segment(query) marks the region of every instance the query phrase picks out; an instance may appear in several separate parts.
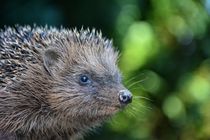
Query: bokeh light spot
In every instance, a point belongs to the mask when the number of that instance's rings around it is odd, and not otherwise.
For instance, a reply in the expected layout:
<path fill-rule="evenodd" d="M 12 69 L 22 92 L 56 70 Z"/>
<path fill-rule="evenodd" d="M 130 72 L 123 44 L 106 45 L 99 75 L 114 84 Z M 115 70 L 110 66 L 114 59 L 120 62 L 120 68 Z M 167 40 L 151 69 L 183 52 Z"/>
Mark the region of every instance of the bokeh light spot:
<path fill-rule="evenodd" d="M 125 72 L 129 72 L 134 71 L 141 67 L 152 58 L 152 56 L 158 52 L 158 47 L 153 30 L 150 24 L 146 22 L 138 22 L 133 24 L 129 27 L 129 28 L 128 32 L 125 37 L 123 43 L 123 54 L 120 65 L 121 63 L 122 68 Z"/>
<path fill-rule="evenodd" d="M 184 107 L 182 101 L 177 97 L 173 95 L 172 95 L 168 97 L 167 97 L 164 102 L 163 105 L 163 110 L 166 116 L 167 116 L 171 119 L 175 119 L 179 117 L 182 113 Z"/>

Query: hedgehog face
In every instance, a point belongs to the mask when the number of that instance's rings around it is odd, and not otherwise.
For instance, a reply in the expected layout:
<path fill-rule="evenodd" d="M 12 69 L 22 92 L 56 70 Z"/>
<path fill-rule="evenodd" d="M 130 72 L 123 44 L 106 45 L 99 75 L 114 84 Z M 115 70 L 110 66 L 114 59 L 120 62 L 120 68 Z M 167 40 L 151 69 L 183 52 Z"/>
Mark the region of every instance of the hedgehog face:
<path fill-rule="evenodd" d="M 101 46 L 94 47 L 86 45 L 85 46 L 69 47 L 68 54 L 61 55 L 55 51 L 50 49 L 45 52 L 44 62 L 45 68 L 52 77 L 58 77 L 54 79 L 60 79 L 55 82 L 56 85 L 52 95 L 50 95 L 51 100 L 59 102 L 52 105 L 55 109 L 61 111 L 65 112 L 66 116 L 70 116 L 71 120 L 73 117 L 74 119 L 69 121 L 76 121 L 79 117 L 81 121 L 89 123 L 92 122 L 94 123 L 99 121 L 99 123 L 115 113 L 119 110 L 126 105 L 131 102 L 132 98 L 131 93 L 122 85 L 121 80 L 121 76 L 116 64 L 117 58 L 117 53 L 110 47 L 105 47 Z M 68 61 L 59 61 L 60 58 Z M 51 66 L 55 65 L 56 67 L 52 69 Z M 55 63 L 59 63 L 58 65 Z"/>

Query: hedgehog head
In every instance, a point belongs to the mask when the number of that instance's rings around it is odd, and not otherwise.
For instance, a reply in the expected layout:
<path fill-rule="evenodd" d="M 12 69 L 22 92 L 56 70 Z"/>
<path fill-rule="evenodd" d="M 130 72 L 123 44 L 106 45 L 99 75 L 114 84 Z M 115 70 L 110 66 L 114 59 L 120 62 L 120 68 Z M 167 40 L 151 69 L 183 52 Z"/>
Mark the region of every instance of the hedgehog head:
<path fill-rule="evenodd" d="M 119 110 L 126 105 L 131 102 L 132 98 L 131 94 L 123 85 L 121 79 L 121 75 L 117 66 L 118 52 L 113 49 L 111 41 L 103 39 L 100 34 L 92 33 L 87 34 L 84 30 L 82 33 L 73 33 L 78 36 L 71 37 L 73 36 L 68 37 L 53 44 L 46 49 L 43 54 L 43 65 L 46 72 L 52 79 L 53 86 L 51 92 L 48 96 L 48 101 L 53 108 L 59 112 L 61 111 L 65 114 L 67 118 L 71 118 L 71 123 L 77 123 L 76 125 L 81 125 L 77 122 L 82 122 L 82 124 L 91 125 L 91 123 L 95 124 L 99 123 L 115 113 Z"/>

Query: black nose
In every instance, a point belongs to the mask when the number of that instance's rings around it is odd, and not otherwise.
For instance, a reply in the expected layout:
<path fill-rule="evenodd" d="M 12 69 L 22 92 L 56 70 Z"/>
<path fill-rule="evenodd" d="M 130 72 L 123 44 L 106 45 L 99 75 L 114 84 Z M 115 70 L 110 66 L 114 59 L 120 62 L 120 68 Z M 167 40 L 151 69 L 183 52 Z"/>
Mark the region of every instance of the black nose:
<path fill-rule="evenodd" d="M 125 104 L 131 103 L 132 101 L 132 94 L 127 90 L 121 90 L 119 94 L 119 99 L 120 103 Z"/>

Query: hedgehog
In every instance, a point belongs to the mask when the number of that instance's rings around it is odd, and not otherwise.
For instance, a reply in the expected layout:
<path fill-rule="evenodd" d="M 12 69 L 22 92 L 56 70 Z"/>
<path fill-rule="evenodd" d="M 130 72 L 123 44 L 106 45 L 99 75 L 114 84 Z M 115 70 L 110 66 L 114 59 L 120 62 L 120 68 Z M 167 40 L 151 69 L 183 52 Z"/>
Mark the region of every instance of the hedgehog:
<path fill-rule="evenodd" d="M 122 83 L 122 77 L 117 65 L 118 59 L 118 51 L 114 49 L 112 41 L 103 37 L 101 33 L 95 30 L 83 29 L 80 30 L 63 28 L 30 26 L 17 26 L 13 27 L 6 27 L 0 31 L 0 140 L 65 140 L 83 139 L 84 135 L 95 127 L 99 126 L 108 119 L 132 102 L 132 95 L 126 87 Z"/>

